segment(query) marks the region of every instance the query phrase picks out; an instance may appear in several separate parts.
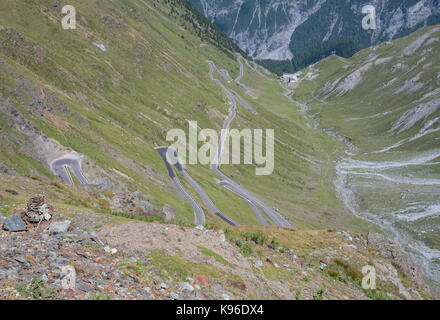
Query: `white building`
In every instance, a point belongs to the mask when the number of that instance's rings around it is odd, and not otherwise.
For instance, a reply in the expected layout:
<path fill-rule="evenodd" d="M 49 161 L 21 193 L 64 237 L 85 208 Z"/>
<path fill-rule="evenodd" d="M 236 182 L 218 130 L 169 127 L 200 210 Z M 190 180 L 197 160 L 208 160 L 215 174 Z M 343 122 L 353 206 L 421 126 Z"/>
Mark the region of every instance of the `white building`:
<path fill-rule="evenodd" d="M 297 82 L 299 78 L 302 74 L 302 73 L 300 70 L 299 72 L 292 74 L 283 74 L 282 78 L 284 82 L 288 84 L 289 85 L 293 85 Z"/>

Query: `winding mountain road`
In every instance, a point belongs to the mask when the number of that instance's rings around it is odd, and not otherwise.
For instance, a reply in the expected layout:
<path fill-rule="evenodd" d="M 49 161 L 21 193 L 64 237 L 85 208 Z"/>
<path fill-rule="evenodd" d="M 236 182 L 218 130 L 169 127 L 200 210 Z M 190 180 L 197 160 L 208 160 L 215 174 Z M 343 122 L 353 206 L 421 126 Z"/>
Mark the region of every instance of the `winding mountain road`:
<path fill-rule="evenodd" d="M 228 117 L 224 123 L 221 132 L 220 143 L 215 156 L 209 168 L 223 179 L 218 183 L 247 201 L 252 210 L 261 224 L 265 226 L 270 225 L 258 208 L 261 208 L 266 214 L 277 226 L 291 228 L 295 228 L 290 222 L 273 209 L 219 170 L 223 148 L 228 137 L 228 132 L 231 122 L 235 119 L 237 112 L 237 102 L 256 115 L 256 111 L 248 105 L 244 99 L 237 93 L 225 87 L 222 82 L 215 78 L 213 74 L 214 70 L 218 73 L 228 82 L 229 78 L 225 72 L 218 70 L 213 61 L 207 61 L 210 68 L 209 75 L 210 79 L 217 83 L 227 95 L 231 103 Z M 161 156 L 166 165 L 168 173 L 173 182 L 178 189 L 190 202 L 194 210 L 196 224 L 200 225 L 205 223 L 205 217 L 202 209 L 197 202 L 183 186 L 180 181 L 173 167 L 174 166 L 177 170 L 197 192 L 207 208 L 223 220 L 236 227 L 237 223 L 222 213 L 215 205 L 200 185 L 186 172 L 182 163 L 178 157 L 177 151 L 170 147 L 157 147 L 156 150 Z M 240 76 L 235 80 L 238 84 L 243 75 L 243 66 L 241 62 L 241 57 L 239 54 L 238 59 L 240 66 Z"/>
<path fill-rule="evenodd" d="M 208 63 L 210 68 L 209 77 L 221 87 L 231 101 L 230 115 L 226 120 L 222 128 L 220 142 L 216 156 L 210 166 L 213 171 L 222 177 L 223 181 L 219 182 L 219 184 L 229 189 L 241 197 L 249 203 L 252 203 L 251 208 L 261 223 L 261 212 L 256 207 L 260 207 L 277 226 L 291 228 L 295 228 L 288 220 L 283 217 L 276 211 L 255 196 L 250 192 L 238 184 L 219 170 L 219 165 L 221 162 L 221 156 L 226 140 L 228 136 L 227 131 L 231 123 L 236 116 L 237 103 L 234 94 L 229 90 L 217 79 L 213 75 L 213 71 L 217 69 L 213 61 L 208 61 Z"/>
<path fill-rule="evenodd" d="M 154 149 L 159 153 L 163 160 L 166 166 L 169 175 L 174 184 L 177 188 L 187 199 L 190 203 L 193 208 L 195 217 L 195 224 L 200 225 L 205 224 L 205 218 L 204 213 L 202 209 L 197 202 L 185 188 L 181 183 L 177 175 L 174 170 L 172 164 L 168 160 L 167 155 L 169 151 L 174 149 L 167 147 L 158 147 Z M 180 165 L 181 172 L 184 171 Z"/>
<path fill-rule="evenodd" d="M 215 157 L 210 165 L 210 169 L 224 179 L 218 184 L 228 189 L 247 201 L 260 223 L 265 226 L 270 225 L 258 208 L 259 206 L 273 222 L 278 226 L 282 227 L 295 228 L 290 222 L 273 209 L 219 170 L 223 148 L 228 137 L 228 132 L 231 122 L 235 119 L 237 112 L 237 101 L 246 109 L 257 115 L 257 113 L 238 93 L 225 87 L 222 82 L 215 78 L 213 74 L 215 69 L 228 83 L 232 80 L 226 70 L 218 70 L 214 62 L 208 61 L 210 69 L 209 74 L 210 78 L 217 83 L 227 95 L 231 103 L 231 106 L 228 117 L 224 123 L 221 132 L 220 143 Z M 177 170 L 196 191 L 208 209 L 230 225 L 236 226 L 239 224 L 229 218 L 218 209 L 203 189 L 186 171 L 175 150 L 170 147 L 157 147 L 156 150 L 160 155 L 165 163 L 169 175 L 174 184 L 177 188 L 187 199 L 193 208 L 195 217 L 195 224 L 200 225 L 205 224 L 205 216 L 203 210 L 197 202 L 185 188 L 180 181 L 173 167 L 174 166 Z M 64 181 L 70 184 L 74 184 L 71 172 L 82 185 L 86 185 L 89 183 L 81 169 L 81 163 L 82 157 L 74 152 L 63 156 L 53 161 L 50 165 L 51 170 Z M 239 82 L 243 76 L 243 65 L 241 61 L 241 55 L 238 54 L 237 60 L 240 66 L 240 76 L 234 81 L 246 90 L 250 89 L 243 85 Z M 245 60 L 248 65 L 250 64 Z"/>
<path fill-rule="evenodd" d="M 81 156 L 72 153 L 59 158 L 53 161 L 50 165 L 51 170 L 61 179 L 66 182 L 72 185 L 74 184 L 73 179 L 70 173 L 71 172 L 82 185 L 86 185 L 90 183 L 84 175 L 81 169 Z M 68 167 L 70 169 L 69 173 Z"/>
<path fill-rule="evenodd" d="M 182 174 L 187 181 L 196 191 L 208 209 L 230 225 L 237 226 L 239 225 L 220 211 L 214 204 L 210 198 L 198 183 L 187 173 L 174 148 L 170 147 L 158 147 L 157 150 L 166 164 L 169 175 L 178 189 L 181 191 L 190 202 L 193 207 L 195 215 L 195 223 L 199 225 L 205 224 L 205 217 L 202 209 L 195 200 L 183 186 L 173 169 L 172 164 L 173 163 L 178 172 Z"/>
<path fill-rule="evenodd" d="M 241 61 L 242 56 L 239 54 L 237 54 L 237 61 L 239 64 L 240 69 L 240 73 L 238 77 L 235 80 L 236 83 L 240 86 L 246 91 L 248 91 L 252 90 L 240 82 L 244 74 L 244 67 Z"/>

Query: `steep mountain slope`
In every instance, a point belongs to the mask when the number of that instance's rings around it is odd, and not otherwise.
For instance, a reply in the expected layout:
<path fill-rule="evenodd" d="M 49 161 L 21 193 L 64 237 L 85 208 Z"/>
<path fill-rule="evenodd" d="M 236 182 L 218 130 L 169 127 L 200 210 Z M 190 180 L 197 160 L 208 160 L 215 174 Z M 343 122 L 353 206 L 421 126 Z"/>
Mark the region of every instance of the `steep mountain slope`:
<path fill-rule="evenodd" d="M 50 299 L 129 300 L 234 299 L 326 300 L 331 299 L 430 299 L 420 267 L 405 258 L 395 245 L 377 234 L 366 234 L 332 230 L 296 230 L 272 227 L 240 226 L 223 230 L 139 221 L 93 211 L 81 205 L 80 201 L 90 200 L 90 193 L 61 182 L 50 186 L 42 180 L 2 175 L 0 181 L 0 189 L 4 198 L 0 202 L 24 208 L 30 197 L 43 191 L 51 209 L 52 219 L 39 224 L 29 225 L 27 231 L 15 233 L 0 229 L 0 299 Z M 375 290 L 362 289 L 362 267 L 367 264 L 376 266 L 377 282 Z M 54 225 L 67 223 L 70 227 L 66 231 L 50 232 Z M 74 269 L 76 275 L 70 283 L 63 280 L 69 279 Z M 14 194 L 3 192 L 5 188 L 16 191 Z M 0 226 L 6 219 L 0 213 Z M 170 317 L 175 317 L 175 310 L 171 307 Z M 65 272 L 65 266 L 69 266 L 70 272 Z M 69 201 L 76 206 L 65 205 Z"/>
<path fill-rule="evenodd" d="M 223 89 L 210 76 L 209 59 L 221 70 L 213 75 L 224 87 L 233 92 L 237 105 L 236 116 L 231 122 L 231 128 L 275 128 L 275 169 L 271 176 L 255 176 L 255 165 L 226 165 L 221 167 L 222 172 L 267 204 L 266 211 L 282 215 L 297 227 L 333 226 L 365 230 L 367 225 L 349 213 L 332 190 L 334 171 L 330 160 L 334 144 L 329 138 L 308 128 L 283 94 L 284 90 L 278 83 L 246 61 L 243 68 L 242 86 L 226 77 L 226 73 L 234 78 L 239 77 L 240 65 L 233 50 L 235 45 L 211 25 L 184 1 L 141 1 L 103 0 L 91 2 L 71 1 L 77 10 L 77 30 L 61 29 L 61 2 L 45 0 L 22 2 L 7 0 L 0 4 L 0 127 L 0 164 L 3 172 L 38 177 L 50 182 L 61 176 L 73 183 L 86 184 L 96 199 L 90 206 L 100 205 L 101 210 L 128 211 L 132 214 L 138 210 L 126 205 L 135 202 L 154 216 L 166 203 L 174 208 L 180 222 L 194 223 L 194 208 L 170 178 L 163 160 L 155 148 L 170 145 L 165 136 L 170 129 L 179 128 L 188 133 L 188 121 L 197 121 L 199 128 L 221 129 L 229 115 L 231 102 Z M 254 209 L 245 199 L 218 183 L 220 177 L 207 165 L 186 165 L 186 172 L 197 182 L 219 211 L 239 224 L 260 224 Z M 182 186 L 202 208 L 208 224 L 227 225 L 206 203 L 211 204 L 178 172 Z M 119 195 L 126 192 L 137 193 L 127 197 Z"/>
<path fill-rule="evenodd" d="M 251 56 L 260 59 L 285 60 L 323 41 L 332 40 L 352 40 L 358 43 L 363 48 L 407 34 L 425 25 L 432 25 L 439 22 L 440 7 L 438 0 L 405 0 L 393 1 L 379 0 L 369 1 L 365 0 L 343 1 L 315 0 L 311 1 L 301 0 L 297 1 L 277 0 L 245 0 L 241 1 L 191 0 L 206 16 L 230 36 L 243 50 L 248 51 Z M 363 5 L 372 5 L 376 7 L 377 19 L 377 29 L 373 31 L 366 31 L 362 29 L 361 22 L 363 17 L 362 10 Z"/>
<path fill-rule="evenodd" d="M 438 53 L 440 49 L 440 26 L 420 29 L 410 36 L 361 51 L 349 60 L 334 56 L 308 67 L 298 88 L 294 90 L 294 96 L 308 112 L 311 122 L 347 145 L 347 151 L 340 158 L 336 165 L 337 177 L 335 185 L 347 206 L 356 214 L 383 227 L 390 232 L 405 249 L 423 262 L 430 278 L 438 288 L 440 280 L 440 240 L 439 236 L 440 216 L 439 204 L 440 184 L 440 121 L 440 65 Z"/>
<path fill-rule="evenodd" d="M 214 285 L 194 292 L 216 299 L 225 294 L 239 298 L 419 298 L 424 297 L 423 274 L 390 243 L 378 235 L 334 230 L 374 231 L 380 228 L 353 215 L 337 196 L 332 183 L 336 176 L 332 160 L 344 147 L 325 134 L 307 125 L 285 89 L 266 70 L 236 55 L 234 44 L 196 12 L 186 1 L 118 0 L 70 1 L 77 10 L 77 30 L 61 29 L 61 2 L 54 0 L 17 1 L 5 0 L 0 3 L 0 207 L 1 232 L 0 296 L 17 295 L 15 283 L 27 298 L 27 289 L 36 284 L 60 289 L 60 268 L 74 261 L 81 283 L 75 292 L 59 291 L 81 298 L 100 293 L 104 285 L 107 294 L 118 298 L 143 297 L 172 298 L 161 283 L 185 297 L 197 297 L 188 293 L 187 277 L 204 276 Z M 180 185 L 175 183 L 157 148 L 172 144 L 165 138 L 170 129 L 181 129 L 188 134 L 188 121 L 198 121 L 198 127 L 219 130 L 227 124 L 232 128 L 275 129 L 275 167 L 272 176 L 255 176 L 256 163 L 243 165 L 198 165 L 174 166 Z M 69 218 L 72 227 L 63 235 L 49 233 L 49 222 L 29 224 L 28 230 L 18 234 L 5 227 L 6 221 L 19 218 L 30 197 L 37 193 L 46 193 L 56 223 Z M 377 291 L 361 290 L 361 267 L 368 263 L 375 264 L 380 280 Z M 194 227 L 196 209 L 188 199 L 194 199 L 206 220 L 206 227 L 224 228 L 225 232 L 207 230 L 202 226 Z M 304 231 L 275 227 L 276 221 L 285 220 L 300 229 L 323 229 Z M 213 207 L 242 226 L 230 228 Z M 313 99 L 306 87 L 296 93 L 305 100 Z M 405 52 L 409 54 L 422 46 L 414 43 Z M 168 219 L 173 225 L 147 222 Z M 431 33 L 424 41 L 436 45 Z M 259 227 L 261 221 L 267 221 L 273 226 Z M 102 240 L 114 248 L 101 247 Z M 313 89 L 314 81 L 303 81 Z M 334 73 L 340 72 L 339 65 L 335 65 Z M 30 252 L 21 252 L 31 244 Z M 49 246 L 48 251 L 34 249 Z"/>
<path fill-rule="evenodd" d="M 252 0 L 238 1 L 231 1 L 191 0 L 208 18 L 233 39 L 240 47 L 251 55 L 260 59 L 273 59 L 282 60 L 292 58 L 289 48 L 289 43 L 293 31 L 319 9 L 324 1 L 320 0 L 309 1 L 303 0 L 293 2 L 291 1 L 273 1 L 269 0 L 257 1 Z"/>

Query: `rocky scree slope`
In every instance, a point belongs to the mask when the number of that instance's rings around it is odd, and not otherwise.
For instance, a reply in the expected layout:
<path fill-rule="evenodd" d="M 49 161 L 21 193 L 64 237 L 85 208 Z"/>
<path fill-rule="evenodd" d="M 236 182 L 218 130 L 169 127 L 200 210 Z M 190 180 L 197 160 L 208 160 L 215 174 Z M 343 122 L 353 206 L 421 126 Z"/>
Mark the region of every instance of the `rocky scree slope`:
<path fill-rule="evenodd" d="M 23 214 L 0 216 L 0 299 L 152 299 L 157 300 L 180 299 L 348 299 L 418 299 L 431 298 L 423 281 L 423 270 L 399 250 L 393 242 L 378 234 L 349 233 L 332 230 L 299 231 L 276 228 L 244 227 L 221 230 L 136 221 L 91 210 L 80 206 L 65 206 L 67 199 L 86 199 L 88 194 L 68 185 L 61 187 L 45 186 L 43 182 L 20 177 L 1 175 L 2 181 L 8 181 L 9 192 L 2 191 L 0 206 L 16 204 L 15 211 Z M 361 285 L 361 269 L 364 264 L 374 265 L 377 273 L 377 290 L 362 290 Z M 38 223 L 25 217 L 32 213 L 43 212 L 49 207 L 50 219 Z M 21 219 L 26 229 L 10 229 L 10 219 L 15 218 Z M 35 190 L 44 191 L 47 197 L 34 196 L 27 202 L 20 202 Z"/>

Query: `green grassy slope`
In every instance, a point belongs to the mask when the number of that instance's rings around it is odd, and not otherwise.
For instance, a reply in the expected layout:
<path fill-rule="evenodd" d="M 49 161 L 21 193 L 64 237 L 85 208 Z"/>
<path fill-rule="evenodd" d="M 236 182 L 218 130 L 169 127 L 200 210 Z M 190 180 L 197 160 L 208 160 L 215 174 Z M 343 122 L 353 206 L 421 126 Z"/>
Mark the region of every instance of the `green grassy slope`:
<path fill-rule="evenodd" d="M 382 44 L 378 47 L 366 49 L 360 52 L 351 59 L 345 59 L 333 56 L 316 64 L 303 75 L 306 76 L 308 71 L 316 68 L 317 78 L 303 82 L 295 94 L 297 99 L 308 102 L 313 106 L 313 112 L 319 112 L 322 128 L 336 126 L 340 134 L 348 136 L 352 139 L 356 146 L 365 151 L 371 151 L 380 150 L 418 133 L 427 121 L 418 121 L 407 130 L 390 132 L 394 124 L 404 113 L 421 104 L 439 99 L 439 78 L 440 67 L 438 61 L 438 52 L 440 48 L 438 27 L 431 27 L 422 29 L 405 38 Z M 337 88 L 349 75 L 353 75 L 362 68 L 359 84 L 352 90 L 343 92 Z M 423 35 L 433 32 L 415 53 L 407 56 L 402 52 Z M 435 139 L 427 136 L 417 141 L 417 150 L 433 148 Z M 395 149 L 397 150 L 412 150 L 416 147 L 411 142 Z M 425 120 L 434 119 L 440 114 L 436 111 L 429 115 Z"/>
<path fill-rule="evenodd" d="M 439 272 L 440 240 L 439 236 L 440 151 L 440 66 L 438 53 L 440 49 L 440 26 L 435 26 L 421 29 L 407 37 L 381 44 L 380 46 L 363 50 L 348 60 L 333 56 L 308 68 L 295 92 L 295 99 L 309 105 L 308 115 L 331 135 L 337 135 L 352 148 L 342 155 L 339 163 L 340 189 L 348 205 L 365 218 L 381 224 L 394 233 L 406 250 L 415 254 L 424 263 L 430 277 L 438 282 Z"/>
<path fill-rule="evenodd" d="M 53 158 L 71 150 L 86 156 L 83 168 L 89 180 L 98 184 L 105 180 L 111 189 L 137 191 L 158 206 L 168 203 L 176 208 L 180 221 L 193 222 L 192 208 L 171 184 L 162 160 L 153 147 L 171 144 L 165 140 L 167 131 L 173 128 L 188 129 L 187 120 L 197 120 L 200 127 L 220 129 L 229 109 L 229 102 L 223 92 L 208 76 L 208 58 L 235 77 L 239 72 L 232 44 L 186 6 L 185 2 L 117 0 L 70 1 L 77 11 L 77 30 L 61 29 L 61 3 L 46 0 L 24 1 L 5 0 L 0 3 L 0 93 L 1 100 L 0 117 L 0 162 L 23 175 L 55 179 L 47 166 Z M 275 172 L 269 176 L 255 176 L 254 166 L 225 166 L 221 169 L 274 207 L 299 227 L 341 227 L 365 230 L 369 226 L 350 214 L 336 197 L 331 183 L 334 177 L 331 161 L 334 142 L 326 136 L 307 127 L 293 104 L 281 94 L 283 90 L 277 82 L 269 81 L 246 67 L 243 83 L 254 89 L 251 97 L 234 83 L 225 84 L 239 93 L 259 112 L 256 116 L 239 106 L 237 118 L 231 126 L 237 128 L 274 128 L 276 137 Z M 257 220 L 248 206 L 243 200 L 216 184 L 215 176 L 208 166 L 187 165 L 188 172 L 202 185 L 218 207 L 240 224 L 256 224 Z M 41 147 L 38 130 L 57 142 L 55 148 Z M 219 218 L 206 211 L 208 222 L 221 225 Z M 18 110 L 31 125 L 24 131 L 26 121 L 14 115 L 10 110 Z M 187 186 L 197 199 L 196 192 Z"/>

